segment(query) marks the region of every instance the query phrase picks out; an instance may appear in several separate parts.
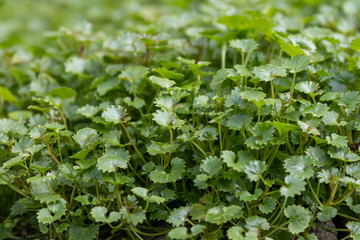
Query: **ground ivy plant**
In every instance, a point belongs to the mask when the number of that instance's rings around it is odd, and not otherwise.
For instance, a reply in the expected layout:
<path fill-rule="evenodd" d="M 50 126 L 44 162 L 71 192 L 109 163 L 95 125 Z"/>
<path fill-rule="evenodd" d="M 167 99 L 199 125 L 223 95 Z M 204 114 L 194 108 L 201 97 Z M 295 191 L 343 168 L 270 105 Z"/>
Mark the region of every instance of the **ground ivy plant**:
<path fill-rule="evenodd" d="M 129 24 L 119 32 L 92 31 L 90 22 L 46 33 L 43 40 L 47 44 L 27 49 L 7 44 L 0 45 L 0 176 L 1 208 L 0 239 L 227 239 L 233 240 L 282 239 L 324 239 L 320 233 L 330 233 L 341 239 L 360 239 L 360 36 L 357 25 L 359 17 L 356 13 L 360 8 L 358 1 L 336 1 L 331 5 L 318 1 L 308 1 L 309 5 L 278 0 L 278 9 L 260 1 L 256 8 L 242 8 L 242 1 L 220 1 L 188 2 L 174 6 L 154 4 L 164 13 L 153 17 L 133 15 L 135 25 Z M 134 12 L 134 5 L 127 9 Z"/>

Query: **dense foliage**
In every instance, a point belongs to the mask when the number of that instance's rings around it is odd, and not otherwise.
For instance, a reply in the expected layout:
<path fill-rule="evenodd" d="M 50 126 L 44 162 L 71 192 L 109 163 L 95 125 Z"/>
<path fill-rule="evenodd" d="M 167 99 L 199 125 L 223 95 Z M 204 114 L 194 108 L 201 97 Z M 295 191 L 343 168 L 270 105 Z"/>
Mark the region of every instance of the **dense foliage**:
<path fill-rule="evenodd" d="M 103 1 L 94 19 L 97 30 L 93 31 L 89 21 L 36 36 L 14 23 L 1 38 L 0 49 L 0 209 L 0 239 L 74 239 L 78 240 L 101 239 L 292 239 L 321 239 L 318 232 L 332 233 L 341 238 L 360 239 L 360 75 L 359 1 L 319 1 L 260 1 L 256 4 L 245 1 L 155 1 L 151 3 L 144 1 L 112 7 L 111 1 Z M 56 11 L 44 18 L 52 19 L 42 30 L 56 26 Z M 117 26 L 110 12 L 123 22 Z M 4 1 L 3 5 L 15 11 L 10 2 Z"/>

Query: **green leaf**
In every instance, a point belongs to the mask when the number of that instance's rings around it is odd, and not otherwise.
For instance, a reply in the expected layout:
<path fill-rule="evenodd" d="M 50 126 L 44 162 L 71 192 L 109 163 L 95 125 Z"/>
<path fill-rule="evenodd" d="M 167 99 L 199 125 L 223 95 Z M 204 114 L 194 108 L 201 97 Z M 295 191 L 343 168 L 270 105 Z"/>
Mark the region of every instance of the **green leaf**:
<path fill-rule="evenodd" d="M 122 133 L 120 130 L 115 130 L 117 129 L 113 130 L 108 133 L 103 134 L 102 138 L 107 142 L 111 144 L 112 145 L 116 146 L 120 146 L 120 140 Z"/>
<path fill-rule="evenodd" d="M 299 127 L 297 125 L 286 123 L 274 121 L 269 123 L 274 126 L 278 131 L 280 136 L 282 136 L 289 132 L 290 131 L 295 131 L 299 130 Z"/>
<path fill-rule="evenodd" d="M 103 110 L 101 117 L 105 119 L 106 122 L 111 122 L 116 124 L 124 122 L 127 114 L 127 110 L 123 107 L 119 105 L 115 106 L 116 105 L 112 105 L 108 107 Z"/>
<path fill-rule="evenodd" d="M 294 57 L 298 55 L 303 55 L 305 54 L 304 50 L 303 50 L 298 46 L 288 43 L 284 43 L 280 45 L 282 51 L 287 53 L 288 54 L 292 57 Z"/>
<path fill-rule="evenodd" d="M 341 148 L 341 147 L 346 148 L 348 145 L 348 138 L 346 136 L 342 136 L 338 135 L 335 133 L 331 133 L 331 136 L 326 136 L 327 143 L 333 146 Z"/>
<path fill-rule="evenodd" d="M 86 227 L 81 226 L 74 223 L 70 224 L 69 232 L 69 236 L 70 240 L 90 240 L 95 239 L 99 231 L 99 227 L 94 224 L 91 224 Z"/>
<path fill-rule="evenodd" d="M 221 159 L 216 156 L 213 156 L 211 155 L 204 160 L 203 160 L 201 165 L 200 166 L 201 169 L 209 175 L 212 176 L 216 175 L 222 168 L 222 163 Z"/>
<path fill-rule="evenodd" d="M 350 221 L 346 223 L 346 227 L 350 230 L 351 236 L 353 239 L 354 240 L 360 240 L 360 222 L 359 222 Z"/>
<path fill-rule="evenodd" d="M 285 182 L 286 186 L 282 186 L 280 189 L 280 192 L 282 196 L 289 197 L 293 197 L 296 195 L 300 195 L 305 189 L 306 182 L 302 179 L 301 178 L 289 175 L 285 177 Z"/>
<path fill-rule="evenodd" d="M 317 215 L 317 216 L 319 220 L 324 222 L 333 219 L 337 214 L 337 210 L 334 208 L 330 206 L 328 206 L 322 205 L 324 206 L 320 206 L 321 213 L 320 211 Z"/>
<path fill-rule="evenodd" d="M 162 78 L 154 76 L 150 76 L 149 78 L 151 82 L 163 88 L 170 89 L 174 84 L 175 86 L 176 82 L 168 79 L 166 78 Z"/>
<path fill-rule="evenodd" d="M 153 142 L 148 148 L 147 146 L 147 152 L 151 155 L 165 154 L 168 153 L 176 151 L 179 145 L 177 144 L 170 144 L 157 142 Z"/>
<path fill-rule="evenodd" d="M 97 132 L 95 129 L 89 128 L 81 128 L 73 137 L 73 138 L 81 147 L 85 148 L 88 146 L 93 146 L 98 140 Z"/>
<path fill-rule="evenodd" d="M 249 77 L 253 76 L 252 75 L 251 73 L 245 66 L 237 64 L 237 65 L 234 66 L 234 67 L 236 70 L 236 74 L 240 76 Z"/>
<path fill-rule="evenodd" d="M 236 158 L 235 153 L 231 152 L 233 151 L 223 150 L 225 151 L 222 151 L 221 157 L 228 167 L 233 169 L 239 172 L 244 172 L 246 165 L 252 160 L 254 160 L 249 153 L 242 151 L 240 151 L 238 155 L 238 159 L 236 162 Z"/>
<path fill-rule="evenodd" d="M 250 161 L 245 167 L 245 169 L 244 171 L 250 181 L 257 181 L 259 180 L 261 175 L 266 169 L 266 163 L 261 161 L 256 160 L 252 160 L 254 161 Z"/>
<path fill-rule="evenodd" d="M 180 73 L 177 73 L 173 71 L 167 69 L 163 67 L 155 69 L 153 71 L 158 73 L 162 76 L 160 77 L 171 79 L 178 81 L 182 81 L 184 79 L 184 75 Z"/>
<path fill-rule="evenodd" d="M 74 89 L 65 87 L 60 87 L 62 88 L 56 88 L 49 92 L 49 96 L 50 95 L 54 97 L 58 97 L 64 100 L 69 99 L 75 97 L 77 93 L 76 92 Z"/>
<path fill-rule="evenodd" d="M 176 117 L 174 113 L 169 111 L 167 111 L 157 110 L 154 114 L 153 112 L 154 121 L 161 126 L 166 127 L 170 127 L 175 119 Z"/>
<path fill-rule="evenodd" d="M 47 208 L 40 209 L 40 210 L 37 214 L 37 218 L 39 222 L 39 223 L 48 224 L 60 219 L 63 215 L 65 215 L 67 209 L 66 208 L 66 201 L 62 199 L 61 199 L 56 202 L 55 202 L 48 204 Z"/>
<path fill-rule="evenodd" d="M 266 146 L 274 137 L 275 128 L 271 124 L 264 122 L 258 122 L 251 130 L 253 136 L 249 138 L 246 139 L 245 144 L 249 147 L 253 149 L 259 149 Z"/>
<path fill-rule="evenodd" d="M 351 44 L 351 48 L 356 51 L 359 51 L 360 49 L 360 38 L 356 38 L 352 40 Z"/>
<path fill-rule="evenodd" d="M 290 59 L 288 59 L 283 63 L 283 67 L 290 70 L 291 73 L 297 73 L 302 71 L 306 69 L 310 63 L 309 58 L 305 55 L 298 55 Z"/>
<path fill-rule="evenodd" d="M 285 216 L 289 218 L 289 224 L 288 228 L 291 233 L 297 234 L 304 231 L 308 226 L 311 218 L 311 215 L 309 211 L 301 206 L 295 205 L 289 205 L 284 211 Z"/>
<path fill-rule="evenodd" d="M 227 118 L 226 125 L 227 126 L 231 129 L 234 130 L 240 130 L 246 126 L 251 123 L 252 119 L 252 116 L 247 114 L 234 114 L 236 115 L 231 115 Z"/>
<path fill-rule="evenodd" d="M 340 98 L 338 100 L 338 104 L 341 106 L 345 107 L 346 111 L 351 112 L 355 111 L 359 106 L 360 102 L 360 95 L 358 91 L 348 91 L 346 92 L 341 94 Z"/>
<path fill-rule="evenodd" d="M 304 93 L 307 94 L 313 93 L 317 91 L 319 87 L 319 84 L 311 81 L 307 81 L 298 83 L 295 85 L 295 89 L 299 90 L 299 91 Z"/>
<path fill-rule="evenodd" d="M 87 104 L 86 105 L 78 109 L 77 108 L 77 113 L 82 115 L 88 118 L 91 118 L 95 116 L 100 110 L 100 108 Z"/>
<path fill-rule="evenodd" d="M 203 225 L 195 225 L 190 228 L 190 233 L 186 227 L 178 227 L 171 230 L 168 234 L 168 236 L 172 239 L 187 239 L 195 237 L 206 229 L 207 228 Z"/>
<path fill-rule="evenodd" d="M 268 197 L 264 198 L 262 202 L 259 206 L 259 210 L 263 213 L 266 214 L 270 213 L 274 211 L 276 207 L 276 199 L 272 197 Z"/>
<path fill-rule="evenodd" d="M 254 51 L 258 48 L 259 44 L 253 39 L 238 39 L 234 40 L 231 40 L 230 42 L 230 46 L 237 49 L 241 52 L 248 53 L 250 53 Z"/>
<path fill-rule="evenodd" d="M 306 156 L 302 155 L 298 156 L 295 156 L 288 158 L 284 161 L 284 167 L 286 170 L 288 172 L 293 176 L 301 178 L 309 178 L 313 176 L 314 172 L 312 168 L 312 159 Z"/>
<path fill-rule="evenodd" d="M 77 74 L 81 75 L 84 71 L 85 70 L 85 66 L 87 62 L 86 60 L 78 57 L 70 57 L 65 63 L 65 72 L 76 74 Z"/>
<path fill-rule="evenodd" d="M 241 217 L 242 215 L 242 211 L 240 207 L 235 205 L 231 205 L 227 207 L 215 207 L 208 210 L 205 220 L 211 223 L 220 225 L 221 223 L 225 223 L 233 219 L 237 219 Z"/>
<path fill-rule="evenodd" d="M 335 148 L 337 147 L 330 147 L 328 151 L 328 153 L 330 156 L 332 158 L 340 160 L 347 162 L 353 162 L 358 161 L 360 160 L 360 156 L 351 151 L 349 147 Z"/>
<path fill-rule="evenodd" d="M 353 204 L 353 200 L 354 201 L 352 197 L 347 197 L 349 198 L 345 198 L 347 199 L 345 200 L 348 207 L 353 211 L 358 214 L 360 214 L 360 204 Z"/>
<path fill-rule="evenodd" d="M 182 178 L 182 173 L 184 172 L 185 168 L 185 161 L 179 158 L 173 158 L 170 163 L 171 167 L 171 171 L 168 173 L 164 171 L 162 167 L 158 166 L 154 171 L 150 172 L 149 176 L 152 181 L 156 183 L 160 183 L 175 182 L 180 179 Z"/>
<path fill-rule="evenodd" d="M 249 193 L 248 191 L 244 191 L 239 194 L 237 193 L 235 194 L 239 195 L 240 200 L 247 202 L 255 201 L 256 200 L 260 197 L 263 192 L 264 191 L 263 190 L 259 189 L 259 188 L 255 190 L 254 194 Z"/>
<path fill-rule="evenodd" d="M 194 203 L 196 204 L 191 205 L 191 210 L 189 215 L 193 218 L 191 219 L 199 220 L 205 217 L 208 209 L 203 205 L 199 203 Z"/>
<path fill-rule="evenodd" d="M 175 209 L 171 212 L 166 220 L 169 223 L 176 227 L 178 227 L 185 224 L 185 220 L 190 211 L 190 207 L 181 207 L 176 209 Z"/>
<path fill-rule="evenodd" d="M 106 207 L 102 207 L 98 206 L 91 209 L 91 216 L 94 218 L 96 222 L 103 222 L 107 223 L 116 222 L 120 220 L 121 216 L 119 212 L 112 211 L 109 215 L 108 217 L 104 215 L 106 215 L 108 211 Z"/>
<path fill-rule="evenodd" d="M 252 90 L 241 91 L 240 96 L 244 99 L 245 99 L 249 101 L 254 101 L 259 103 L 260 102 L 265 99 L 265 95 L 266 96 L 263 92 Z"/>
<path fill-rule="evenodd" d="M 309 147 L 306 151 L 306 155 L 311 158 L 314 166 L 321 167 L 327 164 L 330 164 L 331 162 L 331 161 L 328 155 L 326 154 L 324 150 L 323 150 L 319 147 Z"/>
<path fill-rule="evenodd" d="M 148 196 L 148 189 L 140 187 L 134 187 L 136 188 L 132 188 L 131 190 L 135 195 L 140 197 L 144 199 L 146 201 L 152 202 L 161 203 L 165 201 L 165 198 L 158 196 L 154 195 Z"/>
<path fill-rule="evenodd" d="M 145 211 L 140 208 L 136 207 L 133 211 L 134 212 L 129 212 L 124 206 L 120 211 L 120 213 L 123 219 L 125 219 L 130 223 L 134 225 L 136 225 L 143 222 L 146 218 L 145 213 Z"/>
<path fill-rule="evenodd" d="M 243 237 L 243 233 L 244 231 L 242 227 L 238 226 L 234 226 L 230 227 L 227 231 L 227 235 L 230 240 L 244 240 L 245 238 Z"/>
<path fill-rule="evenodd" d="M 309 106 L 302 111 L 305 113 L 310 113 L 315 117 L 321 117 L 327 114 L 329 109 L 330 108 L 326 105 L 328 104 L 317 103 Z"/>
<path fill-rule="evenodd" d="M 16 98 L 7 88 L 0 86 L 0 97 L 3 101 L 14 102 L 17 100 Z"/>
<path fill-rule="evenodd" d="M 123 169 L 127 168 L 127 163 L 128 163 L 130 159 L 130 155 L 127 150 L 121 148 L 117 151 L 117 155 L 107 155 L 107 154 L 97 159 L 97 167 L 104 172 L 115 172 L 117 168 L 121 168 Z"/>
<path fill-rule="evenodd" d="M 285 69 L 279 66 L 275 66 L 271 64 L 266 64 L 268 65 L 262 65 L 258 67 L 254 67 L 252 73 L 256 75 L 254 76 L 258 78 L 262 81 L 268 82 L 273 80 L 276 77 L 284 77 L 287 75 Z"/>
<path fill-rule="evenodd" d="M 255 232 L 259 230 L 266 230 L 270 229 L 270 225 L 265 218 L 264 218 L 257 216 L 251 216 L 246 219 L 246 227 L 249 231 L 253 231 Z"/>
<path fill-rule="evenodd" d="M 149 72 L 148 68 L 143 66 L 128 66 L 119 76 L 120 78 L 128 80 L 133 82 L 137 80 L 139 80 L 145 77 Z"/>
<path fill-rule="evenodd" d="M 18 157 L 14 157 L 4 163 L 4 167 L 9 168 L 13 167 L 14 166 L 20 165 L 27 159 L 22 157 L 24 156 L 16 156 Z"/>

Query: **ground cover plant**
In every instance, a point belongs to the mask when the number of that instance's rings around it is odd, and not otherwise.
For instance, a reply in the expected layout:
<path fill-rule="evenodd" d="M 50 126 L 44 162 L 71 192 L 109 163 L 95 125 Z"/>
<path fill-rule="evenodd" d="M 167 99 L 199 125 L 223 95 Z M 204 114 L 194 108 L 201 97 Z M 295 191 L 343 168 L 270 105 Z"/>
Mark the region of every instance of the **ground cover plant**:
<path fill-rule="evenodd" d="M 102 13 L 96 13 L 98 26 L 94 31 L 90 22 L 54 29 L 36 37 L 29 31 L 9 31 L 2 36 L 0 44 L 0 215 L 0 239 L 229 239 L 233 240 L 278 239 L 360 239 L 360 92 L 359 70 L 360 66 L 359 1 L 301 1 L 260 1 L 251 4 L 246 1 L 141 1 L 118 6 L 123 17 L 120 29 L 107 16 L 112 6 L 109 1 L 102 2 Z"/>

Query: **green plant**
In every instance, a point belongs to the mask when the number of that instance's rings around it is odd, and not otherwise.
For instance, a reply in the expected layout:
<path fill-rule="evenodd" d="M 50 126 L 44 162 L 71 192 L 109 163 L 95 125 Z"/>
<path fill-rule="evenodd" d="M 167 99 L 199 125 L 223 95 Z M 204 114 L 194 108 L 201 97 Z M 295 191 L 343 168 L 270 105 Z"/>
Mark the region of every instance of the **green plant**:
<path fill-rule="evenodd" d="M 146 23 L 131 32 L 121 32 L 118 37 L 90 32 L 88 23 L 77 29 L 63 28 L 51 34 L 52 41 L 40 51 L 28 52 L 32 57 L 13 54 L 7 46 L 2 47 L 2 75 L 0 91 L 0 184 L 5 208 L 0 226 L 0 239 L 16 238 L 39 239 L 153 239 L 160 235 L 172 239 L 316 239 L 314 228 L 345 232 L 344 238 L 360 239 L 360 206 L 359 197 L 360 157 L 359 153 L 360 129 L 359 39 L 355 27 L 341 28 L 341 21 L 351 24 L 359 16 L 348 14 L 350 6 L 360 8 L 356 1 L 346 1 L 339 10 L 327 5 L 310 8 L 318 18 L 308 19 L 298 13 L 294 4 L 291 9 L 305 22 L 287 16 L 284 9 L 270 9 L 266 11 L 245 11 L 235 15 L 224 14 L 228 10 L 238 9 L 236 3 L 210 2 L 192 3 L 207 13 L 217 14 L 215 25 L 213 16 L 204 17 L 187 5 L 181 10 L 191 15 L 174 30 L 172 24 Z M 323 222 L 342 218 L 346 223 L 335 228 L 324 227 Z M 171 15 L 177 21 L 184 15 Z M 329 12 L 334 13 L 330 19 L 324 19 Z"/>

